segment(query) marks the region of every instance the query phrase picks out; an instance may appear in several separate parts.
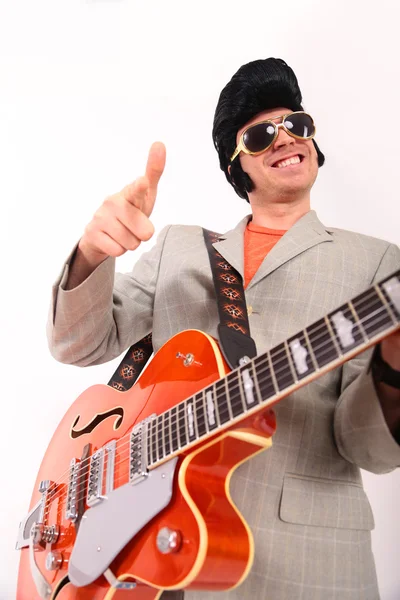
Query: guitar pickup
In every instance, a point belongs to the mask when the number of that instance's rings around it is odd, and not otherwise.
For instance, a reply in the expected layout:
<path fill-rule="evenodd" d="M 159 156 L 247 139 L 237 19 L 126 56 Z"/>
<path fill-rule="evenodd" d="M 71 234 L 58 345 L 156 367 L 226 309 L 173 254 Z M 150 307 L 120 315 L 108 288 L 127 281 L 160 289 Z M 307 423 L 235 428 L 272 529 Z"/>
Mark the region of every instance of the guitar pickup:
<path fill-rule="evenodd" d="M 116 442 L 114 439 L 106 445 L 95 452 L 91 457 L 88 477 L 87 502 L 87 506 L 93 506 L 107 498 L 107 496 L 114 488 L 114 474 L 115 464 Z"/>

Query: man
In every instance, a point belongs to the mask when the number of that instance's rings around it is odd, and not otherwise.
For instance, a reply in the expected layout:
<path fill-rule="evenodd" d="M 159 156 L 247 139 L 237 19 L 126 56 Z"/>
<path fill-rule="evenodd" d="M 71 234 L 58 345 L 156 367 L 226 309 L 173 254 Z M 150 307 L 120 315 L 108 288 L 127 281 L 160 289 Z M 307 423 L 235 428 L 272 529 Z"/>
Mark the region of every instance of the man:
<path fill-rule="evenodd" d="M 254 532 L 256 560 L 248 577 L 240 587 L 224 593 L 186 591 L 184 598 L 198 600 L 216 598 L 238 599 L 375 600 L 379 597 L 370 540 L 373 518 L 362 485 L 359 467 L 381 474 L 400 466 L 400 392 L 395 373 L 400 370 L 400 334 L 395 334 L 380 343 L 380 355 L 367 352 L 290 395 L 276 407 L 278 427 L 272 449 L 239 466 L 231 481 L 231 495 Z M 295 75 L 283 60 L 271 59 L 255 61 L 241 67 L 221 93 L 214 119 L 213 137 L 222 169 L 238 195 L 250 202 L 251 214 L 214 246 L 223 257 L 243 275 L 252 336 L 260 353 L 282 342 L 400 267 L 400 250 L 387 242 L 350 232 L 324 227 L 310 208 L 310 190 L 325 159 L 314 139 L 313 119 L 303 113 L 301 93 Z M 200 227 L 168 226 L 160 234 L 155 248 L 141 257 L 130 274 L 114 276 L 114 258 L 134 249 L 154 234 L 150 218 L 165 162 L 165 146 L 156 142 L 150 151 L 145 175 L 104 201 L 87 227 L 54 288 L 49 334 L 50 350 L 59 361 L 80 365 L 97 364 L 113 358 L 152 330 L 155 350 L 180 330 L 198 328 L 217 338 L 218 313 L 210 267 Z M 389 386 L 383 370 L 375 368 L 383 359 L 394 378 Z"/>

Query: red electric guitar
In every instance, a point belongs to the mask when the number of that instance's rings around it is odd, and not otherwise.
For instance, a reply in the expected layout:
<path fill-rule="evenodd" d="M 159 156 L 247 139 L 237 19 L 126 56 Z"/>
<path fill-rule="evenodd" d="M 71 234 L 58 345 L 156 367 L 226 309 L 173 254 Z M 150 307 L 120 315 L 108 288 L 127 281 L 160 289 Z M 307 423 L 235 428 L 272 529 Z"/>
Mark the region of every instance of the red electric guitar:
<path fill-rule="evenodd" d="M 183 588 L 225 590 L 237 586 L 245 579 L 252 565 L 254 549 L 251 531 L 230 498 L 229 483 L 233 471 L 239 464 L 270 446 L 275 427 L 275 417 L 270 407 L 285 396 L 344 362 L 400 327 L 400 275 L 399 271 L 291 338 L 252 360 L 244 358 L 240 367 L 230 371 L 214 339 L 198 331 L 189 330 L 176 335 L 160 349 L 132 389 L 123 393 L 105 385 L 94 385 L 77 398 L 62 420 L 51 441 L 40 468 L 28 513 L 19 526 L 17 547 L 21 552 L 17 600 L 123 600 L 156 600 L 164 590 Z"/>

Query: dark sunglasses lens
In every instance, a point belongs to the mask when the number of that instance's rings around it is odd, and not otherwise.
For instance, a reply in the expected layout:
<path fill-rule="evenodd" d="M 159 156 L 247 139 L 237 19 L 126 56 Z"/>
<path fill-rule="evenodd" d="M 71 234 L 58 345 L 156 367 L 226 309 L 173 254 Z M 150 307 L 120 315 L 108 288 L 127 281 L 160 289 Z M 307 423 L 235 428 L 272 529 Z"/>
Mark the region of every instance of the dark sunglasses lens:
<path fill-rule="evenodd" d="M 243 141 L 247 149 L 251 152 L 259 152 L 265 149 L 270 145 L 274 138 L 275 132 L 274 126 L 270 123 L 261 123 L 249 128 L 245 133 L 243 137 Z"/>
<path fill-rule="evenodd" d="M 285 127 L 292 133 L 297 136 L 303 138 L 308 138 L 315 134 L 315 128 L 313 122 L 311 118 L 308 114 L 300 113 L 295 113 L 285 118 L 284 123 Z"/>

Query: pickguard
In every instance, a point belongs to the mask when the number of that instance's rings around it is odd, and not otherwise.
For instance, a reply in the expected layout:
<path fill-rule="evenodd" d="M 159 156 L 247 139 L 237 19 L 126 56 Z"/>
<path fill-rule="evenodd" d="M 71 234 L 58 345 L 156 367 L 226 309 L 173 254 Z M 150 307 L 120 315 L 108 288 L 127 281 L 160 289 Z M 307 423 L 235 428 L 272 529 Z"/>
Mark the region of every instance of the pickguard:
<path fill-rule="evenodd" d="M 77 416 L 72 426 L 70 431 L 70 435 L 72 439 L 76 439 L 82 435 L 91 433 L 98 425 L 106 419 L 115 415 L 117 418 L 113 426 L 113 429 L 116 430 L 120 427 L 123 421 L 124 411 L 122 407 L 116 407 L 103 413 L 98 414 L 83 428 L 79 430 L 75 428 L 80 418 L 80 415 Z"/>
<path fill-rule="evenodd" d="M 174 475 L 178 456 L 149 472 L 147 477 L 135 485 L 128 483 L 114 490 L 100 503 L 88 509 L 82 517 L 72 553 L 69 562 L 69 570 L 68 575 L 72 584 L 78 587 L 89 585 L 105 572 L 111 563 L 136 534 L 165 507 L 169 504 L 172 496 Z"/>

